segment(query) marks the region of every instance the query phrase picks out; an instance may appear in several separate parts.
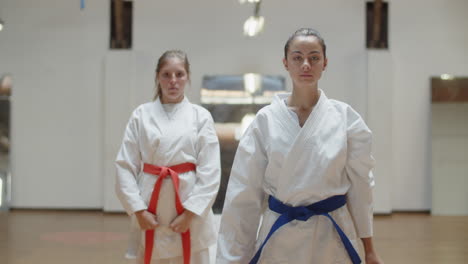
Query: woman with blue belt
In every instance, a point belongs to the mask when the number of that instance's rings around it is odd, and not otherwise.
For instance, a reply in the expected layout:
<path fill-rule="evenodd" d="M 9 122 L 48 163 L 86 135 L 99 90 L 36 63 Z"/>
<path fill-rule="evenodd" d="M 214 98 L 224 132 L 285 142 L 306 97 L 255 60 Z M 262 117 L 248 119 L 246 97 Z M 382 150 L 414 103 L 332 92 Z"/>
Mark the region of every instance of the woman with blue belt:
<path fill-rule="evenodd" d="M 297 31 L 286 41 L 283 63 L 291 78 L 293 88 L 291 93 L 276 95 L 272 103 L 258 112 L 256 117 L 240 141 L 232 169 L 222 216 L 218 243 L 217 264 L 269 263 L 321 264 L 336 263 L 361 263 L 358 247 L 358 238 L 363 242 L 365 263 L 379 264 L 383 263 L 376 253 L 372 244 L 373 226 L 373 206 L 372 191 L 374 179 L 371 171 L 375 162 L 371 154 L 372 134 L 359 114 L 345 103 L 328 98 L 318 85 L 322 73 L 327 67 L 326 45 L 319 33 L 312 29 L 304 28 Z"/>

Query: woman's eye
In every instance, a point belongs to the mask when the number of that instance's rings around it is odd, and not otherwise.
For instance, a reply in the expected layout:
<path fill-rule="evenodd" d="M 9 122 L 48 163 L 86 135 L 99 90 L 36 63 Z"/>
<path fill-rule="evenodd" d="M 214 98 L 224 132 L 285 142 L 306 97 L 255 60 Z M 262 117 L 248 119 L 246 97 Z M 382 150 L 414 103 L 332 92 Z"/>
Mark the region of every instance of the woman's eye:
<path fill-rule="evenodd" d="M 178 74 L 177 72 L 177 77 L 181 78 L 182 77 L 185 75 L 181 72 L 179 72 Z"/>
<path fill-rule="evenodd" d="M 168 78 L 169 77 L 169 73 L 163 73 L 163 77 Z"/>

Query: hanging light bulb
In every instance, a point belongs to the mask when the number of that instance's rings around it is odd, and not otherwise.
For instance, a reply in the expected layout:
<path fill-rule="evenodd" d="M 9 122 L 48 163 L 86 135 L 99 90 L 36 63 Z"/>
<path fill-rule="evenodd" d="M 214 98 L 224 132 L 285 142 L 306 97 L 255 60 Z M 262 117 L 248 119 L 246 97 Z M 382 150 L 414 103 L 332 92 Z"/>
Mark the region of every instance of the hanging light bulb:
<path fill-rule="evenodd" d="M 261 1 L 262 0 L 239 0 L 240 4 L 243 4 L 247 2 L 250 3 L 257 3 Z"/>
<path fill-rule="evenodd" d="M 252 37 L 256 35 L 262 31 L 264 26 L 264 17 L 260 16 L 251 16 L 245 21 L 244 26 L 244 34 L 250 37 Z"/>
<path fill-rule="evenodd" d="M 443 74 L 439 77 L 443 80 L 452 80 L 456 78 L 452 75 L 450 74 Z"/>
<path fill-rule="evenodd" d="M 0 31 L 2 31 L 4 26 L 4 22 L 0 19 Z"/>
<path fill-rule="evenodd" d="M 244 26 L 244 35 L 251 37 L 255 36 L 256 35 L 262 31 L 264 26 L 264 17 L 263 17 L 259 15 L 260 9 L 261 0 L 256 1 L 257 0 L 248 0 L 249 2 L 251 1 L 255 1 L 255 3 L 254 15 L 250 17 L 245 21 Z"/>

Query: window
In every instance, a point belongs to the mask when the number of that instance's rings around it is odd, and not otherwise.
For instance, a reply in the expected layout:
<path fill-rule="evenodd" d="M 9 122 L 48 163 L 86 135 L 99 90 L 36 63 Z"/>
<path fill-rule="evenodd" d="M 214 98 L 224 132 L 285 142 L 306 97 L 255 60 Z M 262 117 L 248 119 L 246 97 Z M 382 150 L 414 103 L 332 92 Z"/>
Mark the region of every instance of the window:
<path fill-rule="evenodd" d="M 113 49 L 131 49 L 132 43 L 132 18 L 133 2 L 126 0 L 111 0 L 111 6 L 110 23 L 111 27 L 110 48 Z"/>
<path fill-rule="evenodd" d="M 376 1 L 372 2 L 366 2 L 366 22 L 367 48 L 388 49 L 388 3 L 381 1 Z"/>

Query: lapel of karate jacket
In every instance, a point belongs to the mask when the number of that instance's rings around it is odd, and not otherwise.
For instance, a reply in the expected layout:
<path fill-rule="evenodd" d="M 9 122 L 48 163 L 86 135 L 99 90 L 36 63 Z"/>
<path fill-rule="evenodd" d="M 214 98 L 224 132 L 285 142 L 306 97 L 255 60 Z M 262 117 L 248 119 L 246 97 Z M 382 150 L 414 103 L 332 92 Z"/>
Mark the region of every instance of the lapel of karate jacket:
<path fill-rule="evenodd" d="M 281 171 L 281 176 L 277 181 L 278 186 L 288 186 L 291 180 L 292 174 L 296 174 L 299 170 L 308 169 L 306 168 L 297 168 L 297 161 L 301 158 L 310 156 L 310 151 L 316 148 L 316 146 L 319 142 L 315 139 L 320 132 L 320 124 L 325 120 L 329 103 L 327 98 L 323 91 L 321 91 L 320 98 L 301 129 L 297 121 L 292 117 L 283 101 L 274 108 L 278 113 L 277 117 L 281 119 L 280 123 L 285 124 L 286 128 L 285 129 L 291 133 L 295 133 L 295 137 L 292 137 L 291 146 L 285 155 L 284 162 Z M 278 188 L 277 198 L 285 202 L 288 202 L 288 188 Z"/>

